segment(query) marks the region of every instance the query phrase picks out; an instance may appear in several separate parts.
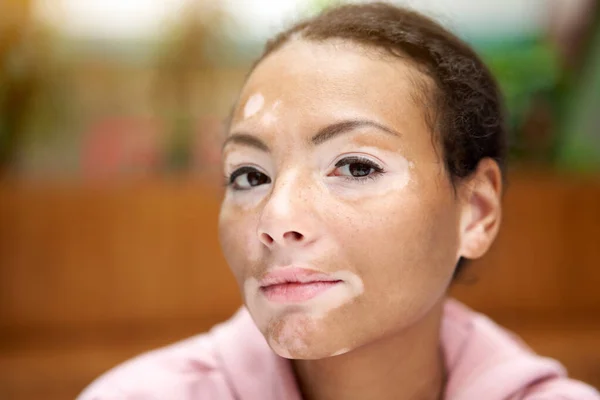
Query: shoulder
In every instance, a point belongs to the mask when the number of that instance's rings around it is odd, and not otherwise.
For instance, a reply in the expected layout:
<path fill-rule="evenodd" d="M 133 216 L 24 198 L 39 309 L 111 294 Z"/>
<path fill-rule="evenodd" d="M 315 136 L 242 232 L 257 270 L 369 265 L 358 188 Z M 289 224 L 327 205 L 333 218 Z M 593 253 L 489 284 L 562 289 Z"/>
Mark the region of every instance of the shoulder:
<path fill-rule="evenodd" d="M 473 311 L 455 300 L 448 300 L 445 305 L 442 327 L 442 342 L 449 374 L 447 386 L 447 397 L 458 400 L 475 398 L 498 399 L 548 400 L 552 399 L 569 400 L 573 399 L 592 400 L 600 400 L 598 393 L 588 385 L 569 379 L 563 366 L 555 360 L 537 355 L 516 335 L 498 325 L 484 315 Z"/>
<path fill-rule="evenodd" d="M 206 398 L 229 398 L 223 391 L 227 389 L 223 376 L 219 370 L 210 334 L 203 334 L 169 346 L 140 355 L 118 366 L 101 376 L 95 381 L 79 396 L 77 400 L 105 400 L 122 399 L 126 400 L 141 399 L 177 399 Z"/>
<path fill-rule="evenodd" d="M 136 357 L 116 367 L 102 375 L 80 394 L 77 400 L 96 400 L 171 399 L 184 400 L 217 398 L 226 400 L 235 398 L 234 390 L 228 377 L 228 372 L 222 356 L 222 347 L 232 343 L 225 343 L 227 332 L 236 332 L 242 335 L 253 327 L 243 308 L 230 320 L 214 327 L 210 332 L 198 335 L 159 349 L 151 351 Z"/>
<path fill-rule="evenodd" d="M 596 390 L 589 386 L 580 382 L 564 377 L 559 377 L 541 381 L 525 389 L 519 398 L 523 400 L 600 400 L 600 394 Z"/>

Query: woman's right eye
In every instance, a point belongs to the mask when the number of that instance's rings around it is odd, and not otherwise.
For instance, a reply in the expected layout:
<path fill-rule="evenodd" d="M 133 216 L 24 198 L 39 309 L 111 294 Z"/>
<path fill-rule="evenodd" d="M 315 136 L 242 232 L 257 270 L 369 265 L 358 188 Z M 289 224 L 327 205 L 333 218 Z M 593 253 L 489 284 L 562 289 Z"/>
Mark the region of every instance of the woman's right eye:
<path fill-rule="evenodd" d="M 235 190 L 248 190 L 254 187 L 266 184 L 271 183 L 271 179 L 265 174 L 252 167 L 243 167 L 234 171 L 231 175 L 229 179 L 229 185 Z"/>

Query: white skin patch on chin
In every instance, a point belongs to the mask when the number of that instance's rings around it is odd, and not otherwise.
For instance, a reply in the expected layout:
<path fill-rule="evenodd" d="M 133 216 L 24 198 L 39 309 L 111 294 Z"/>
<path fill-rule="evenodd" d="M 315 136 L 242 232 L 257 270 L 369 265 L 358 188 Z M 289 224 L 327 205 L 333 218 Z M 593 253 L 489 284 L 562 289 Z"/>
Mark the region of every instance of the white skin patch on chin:
<path fill-rule="evenodd" d="M 244 295 L 246 305 L 255 323 L 267 340 L 271 348 L 279 355 L 286 358 L 305 358 L 310 355 L 314 343 L 307 342 L 315 333 L 323 320 L 330 312 L 351 301 L 364 292 L 364 286 L 360 277 L 352 272 L 340 270 L 329 274 L 345 282 L 316 297 L 299 304 L 281 304 L 268 301 L 261 291 L 259 281 L 252 277 L 247 279 L 244 284 Z"/>
<path fill-rule="evenodd" d="M 244 107 L 243 116 L 244 119 L 248 119 L 256 114 L 263 108 L 265 100 L 263 95 L 259 93 L 256 93 L 249 98 Z"/>
<path fill-rule="evenodd" d="M 331 357 L 342 355 L 347 353 L 351 350 L 348 348 L 344 348 L 332 354 Z"/>
<path fill-rule="evenodd" d="M 282 357 L 290 359 L 301 357 L 306 354 L 310 347 L 306 340 L 308 333 L 316 329 L 316 321 L 304 314 L 299 313 L 288 315 L 278 322 L 271 333 L 268 337 L 268 341 L 271 347 L 276 353 Z"/>

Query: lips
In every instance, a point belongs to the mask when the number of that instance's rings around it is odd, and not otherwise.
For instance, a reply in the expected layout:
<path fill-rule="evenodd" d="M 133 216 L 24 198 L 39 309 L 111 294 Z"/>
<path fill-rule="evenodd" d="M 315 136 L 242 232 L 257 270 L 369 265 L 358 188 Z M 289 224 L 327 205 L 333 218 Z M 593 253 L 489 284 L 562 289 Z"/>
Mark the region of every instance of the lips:
<path fill-rule="evenodd" d="M 260 290 L 269 301 L 280 303 L 300 303 L 311 299 L 342 283 L 342 280 L 327 274 L 308 269 L 300 268 L 285 268 L 273 271 L 267 274 L 260 282 Z"/>

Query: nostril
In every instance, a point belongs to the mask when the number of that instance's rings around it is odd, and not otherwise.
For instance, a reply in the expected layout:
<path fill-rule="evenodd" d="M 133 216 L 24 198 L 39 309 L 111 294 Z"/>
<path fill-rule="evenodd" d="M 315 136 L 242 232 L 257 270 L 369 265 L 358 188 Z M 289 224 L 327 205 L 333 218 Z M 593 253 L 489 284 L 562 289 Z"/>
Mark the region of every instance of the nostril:
<path fill-rule="evenodd" d="M 283 235 L 284 239 L 288 239 L 294 241 L 299 241 L 303 239 L 303 235 L 301 233 L 294 231 L 290 231 L 288 232 L 287 232 Z"/>
<path fill-rule="evenodd" d="M 274 240 L 269 234 L 265 233 L 261 233 L 261 235 L 260 235 L 263 242 L 268 245 L 272 244 Z"/>

